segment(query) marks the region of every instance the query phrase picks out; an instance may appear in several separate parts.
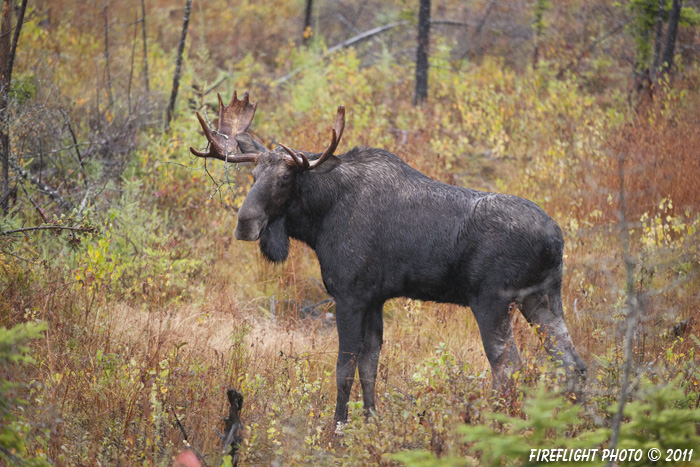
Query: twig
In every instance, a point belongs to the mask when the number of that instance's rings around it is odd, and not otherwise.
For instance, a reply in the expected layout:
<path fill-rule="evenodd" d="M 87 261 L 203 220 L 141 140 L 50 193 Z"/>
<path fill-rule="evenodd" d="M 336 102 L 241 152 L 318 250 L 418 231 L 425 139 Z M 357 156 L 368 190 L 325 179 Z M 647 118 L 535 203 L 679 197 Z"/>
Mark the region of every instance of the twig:
<path fill-rule="evenodd" d="M 460 21 L 446 20 L 439 19 L 437 20 L 431 20 L 430 23 L 432 25 L 442 25 L 460 27 L 464 27 L 468 28 L 472 26 L 472 24 L 465 22 Z"/>
<path fill-rule="evenodd" d="M 170 410 L 172 414 L 175 419 L 177 425 L 183 436 L 185 442 L 188 448 L 194 451 L 202 465 L 206 467 L 207 465 L 200 451 L 196 448 L 190 443 L 186 432 L 172 406 L 169 406 Z"/>
<path fill-rule="evenodd" d="M 172 406 L 168 407 L 170 408 L 171 412 L 175 419 L 177 425 L 182 434 L 185 441 L 189 444 L 189 440 L 186 432 Z"/>
<path fill-rule="evenodd" d="M 223 76 L 220 80 L 208 88 L 204 93 L 205 96 L 210 93 L 220 85 L 224 82 L 229 79 L 229 76 Z"/>
<path fill-rule="evenodd" d="M 46 155 L 50 155 L 63 152 L 80 146 L 89 146 L 93 144 L 101 146 L 105 143 L 93 142 L 82 142 L 48 151 L 42 152 L 38 154 L 34 153 L 25 155 L 22 156 L 25 160 L 39 156 Z"/>
<path fill-rule="evenodd" d="M 79 165 L 84 177 L 84 184 L 87 185 L 87 174 L 84 167 L 83 162 L 82 156 L 79 149 L 79 144 L 75 133 L 64 109 L 61 107 L 60 111 L 65 121 L 72 139 L 73 143 L 73 147 L 75 150 Z"/>
<path fill-rule="evenodd" d="M 89 187 L 85 192 L 85 194 L 78 208 L 77 212 L 77 216 L 79 219 L 82 218 L 82 214 L 87 205 L 90 198 L 91 192 L 92 191 Z"/>
<path fill-rule="evenodd" d="M 48 223 L 48 219 L 41 208 L 37 204 L 27 191 L 24 185 L 24 183 L 20 182 L 19 184 L 22 189 L 29 200 L 37 212 L 42 218 L 44 222 L 44 223 Z"/>
<path fill-rule="evenodd" d="M 41 225 L 43 226 L 38 226 L 23 228 L 9 230 L 0 232 L 0 236 L 5 236 L 17 233 L 24 233 L 33 231 L 44 230 L 63 230 L 83 232 L 90 233 L 95 231 L 95 227 L 73 227 L 53 225 Z"/>
<path fill-rule="evenodd" d="M 10 252 L 3 249 L 0 249 L 0 253 L 11 256 L 22 261 L 35 265 L 39 265 L 40 263 L 33 261 L 27 259 Z"/>

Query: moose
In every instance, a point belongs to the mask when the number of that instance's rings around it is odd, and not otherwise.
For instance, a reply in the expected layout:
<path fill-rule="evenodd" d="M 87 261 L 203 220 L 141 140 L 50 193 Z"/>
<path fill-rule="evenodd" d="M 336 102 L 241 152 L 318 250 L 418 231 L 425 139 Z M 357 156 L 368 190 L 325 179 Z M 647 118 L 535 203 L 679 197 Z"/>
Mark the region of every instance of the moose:
<path fill-rule="evenodd" d="M 399 297 L 456 304 L 472 308 L 492 371 L 493 387 L 500 388 L 521 364 L 512 329 L 511 314 L 517 307 L 532 327 L 536 328 L 547 352 L 564 366 L 569 382 L 585 378 L 586 366 L 574 347 L 564 319 L 561 292 L 564 242 L 560 226 L 533 202 L 513 195 L 491 193 L 449 185 L 427 177 L 390 152 L 380 149 L 355 147 L 343 155 L 333 155 L 344 131 L 345 109 L 339 106 L 330 143 L 323 153 L 300 152 L 281 143 L 270 151 L 247 132 L 258 103 L 251 103 L 247 92 L 240 100 L 235 91 L 230 104 L 225 106 L 219 94 L 219 117 L 216 131 L 196 112 L 208 142 L 207 153 L 190 148 L 193 155 L 233 163 L 254 163 L 253 184 L 240 208 L 234 236 L 237 240 L 258 241 L 263 257 L 272 262 L 283 262 L 288 256 L 291 237 L 307 244 L 316 252 L 325 287 L 335 301 L 339 347 L 336 370 L 337 400 L 334 419 L 337 426 L 347 421 L 349 398 L 357 369 L 360 378 L 365 412 L 370 415 L 375 409 L 375 383 L 383 337 L 383 305 L 388 299 Z"/>

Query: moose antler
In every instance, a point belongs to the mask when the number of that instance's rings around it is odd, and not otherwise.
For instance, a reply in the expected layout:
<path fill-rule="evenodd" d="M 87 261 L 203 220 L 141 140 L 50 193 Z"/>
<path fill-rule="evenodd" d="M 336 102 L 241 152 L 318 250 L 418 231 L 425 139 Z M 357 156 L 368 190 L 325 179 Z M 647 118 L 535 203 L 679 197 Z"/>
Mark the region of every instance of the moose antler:
<path fill-rule="evenodd" d="M 333 154 L 343 134 L 345 122 L 345 107 L 341 105 L 338 108 L 336 118 L 335 125 L 332 131 L 331 143 L 322 155 L 317 159 L 313 161 L 309 161 L 307 157 L 303 153 L 295 151 L 283 144 L 279 144 L 287 152 L 291 158 L 291 160 L 297 167 L 305 170 L 309 170 L 313 169 L 321 164 Z"/>
<path fill-rule="evenodd" d="M 238 99 L 235 89 L 229 106 L 224 105 L 220 94 L 217 93 L 219 104 L 219 112 L 218 129 L 211 130 L 199 112 L 195 112 L 209 143 L 208 153 L 201 152 L 191 147 L 190 150 L 195 156 L 205 158 L 213 158 L 228 162 L 255 162 L 259 153 L 239 153 L 235 135 L 245 132 L 252 121 L 257 107 L 257 103 L 250 104 L 248 92 L 244 92 L 243 99 Z"/>

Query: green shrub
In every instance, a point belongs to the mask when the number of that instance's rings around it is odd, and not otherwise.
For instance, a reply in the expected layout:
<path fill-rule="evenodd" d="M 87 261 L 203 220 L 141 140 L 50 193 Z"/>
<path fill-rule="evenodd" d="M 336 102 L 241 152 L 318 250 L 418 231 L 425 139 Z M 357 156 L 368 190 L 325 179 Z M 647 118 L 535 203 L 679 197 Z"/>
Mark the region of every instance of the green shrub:
<path fill-rule="evenodd" d="M 25 466 L 49 466 L 44 454 L 30 453 L 25 442 L 26 433 L 31 429 L 31 422 L 19 414 L 15 414 L 17 406 L 27 403 L 16 396 L 17 384 L 0 377 L 0 459 L 10 465 Z M 44 323 L 29 323 L 18 325 L 9 329 L 4 327 L 0 328 L 0 368 L 5 372 L 19 365 L 33 363 L 33 358 L 29 355 L 30 349 L 24 345 L 28 340 L 40 338 L 47 327 Z"/>

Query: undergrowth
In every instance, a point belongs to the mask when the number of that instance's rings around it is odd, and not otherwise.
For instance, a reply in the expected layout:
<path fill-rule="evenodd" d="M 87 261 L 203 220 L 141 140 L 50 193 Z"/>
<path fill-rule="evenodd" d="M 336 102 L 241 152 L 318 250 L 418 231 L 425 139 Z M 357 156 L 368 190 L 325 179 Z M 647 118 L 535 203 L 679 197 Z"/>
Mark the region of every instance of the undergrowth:
<path fill-rule="evenodd" d="M 208 111 L 214 97 L 198 92 L 223 74 L 227 81 L 218 88 L 227 100 L 233 89 L 250 92 L 259 109 L 251 129 L 267 144 L 282 142 L 299 149 L 319 150 L 327 144 L 333 110 L 341 103 L 347 108 L 347 124 L 339 152 L 357 145 L 384 147 L 431 177 L 457 185 L 516 194 L 537 202 L 560 223 L 566 238 L 563 293 L 566 318 L 574 343 L 590 369 L 584 391 L 574 398 L 565 395 L 563 376 L 539 348 L 539 341 L 522 317 L 515 317 L 514 332 L 526 364 L 504 391 L 495 393 L 475 322 L 468 310 L 448 305 L 394 299 L 385 306 L 385 336 L 377 383 L 377 413 L 365 419 L 356 382 L 342 438 L 334 435 L 336 339 L 332 303 L 327 303 L 315 254 L 304 245 L 294 243 L 284 265 L 266 264 L 255 245 L 233 240 L 236 212 L 252 182 L 250 168 L 199 162 L 186 149 L 205 144 L 196 120 L 185 106 L 167 134 L 145 123 L 122 176 L 103 185 L 104 195 L 77 217 L 48 218 L 58 225 L 91 227 L 87 233 L 41 231 L 31 236 L 0 237 L 0 324 L 47 323 L 20 371 L 16 365 L 2 366 L 0 375 L 26 403 L 10 405 L 15 454 L 63 465 L 167 465 L 189 445 L 212 466 L 221 462 L 220 419 L 227 411 L 226 388 L 235 386 L 243 395 L 244 440 L 239 449 L 244 465 L 524 465 L 535 448 L 604 448 L 609 441 L 611 412 L 617 405 L 623 361 L 625 282 L 619 222 L 619 171 L 622 159 L 634 260 L 634 286 L 643 314 L 634 342 L 635 370 L 618 446 L 622 448 L 697 449 L 700 439 L 700 382 L 697 314 L 700 264 L 698 177 L 698 68 L 688 65 L 677 82 L 663 81 L 653 99 L 631 107 L 624 86 L 610 86 L 601 95 L 591 91 L 591 72 L 562 71 L 555 61 L 542 60 L 536 69 L 516 70 L 493 56 L 477 62 L 455 61 L 447 44 L 438 42 L 432 52 L 430 106 L 415 107 L 404 97 L 413 93 L 403 64 L 385 53 L 368 66 L 352 48 L 319 59 L 323 41 L 307 49 L 281 40 L 262 64 L 250 55 L 215 71 L 211 62 L 222 63 L 218 30 L 196 33 L 198 43 L 217 42 L 211 54 L 191 54 L 186 62 L 182 103 Z M 65 24 L 56 26 L 57 53 L 48 53 L 48 35 L 39 25 L 26 30 L 29 52 L 21 59 L 58 61 L 55 85 L 66 108 L 78 112 L 104 95 L 79 92 L 64 83 L 68 76 L 86 77 L 92 68 L 83 63 L 67 72 L 77 51 L 95 53 L 88 34 Z M 2 231 L 43 220 L 29 200 L 0 220 Z M 166 53 L 155 44 L 150 50 L 153 88 L 166 87 Z M 244 12 L 283 23 L 287 10 L 244 2 Z M 231 17 L 249 37 L 255 24 Z M 88 132 L 88 115 L 77 126 Z M 168 24 L 162 11 L 155 21 Z"/>

